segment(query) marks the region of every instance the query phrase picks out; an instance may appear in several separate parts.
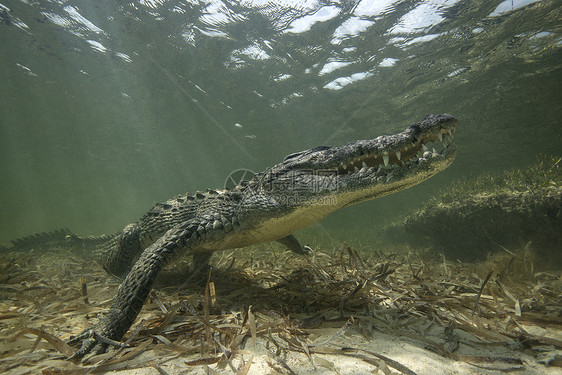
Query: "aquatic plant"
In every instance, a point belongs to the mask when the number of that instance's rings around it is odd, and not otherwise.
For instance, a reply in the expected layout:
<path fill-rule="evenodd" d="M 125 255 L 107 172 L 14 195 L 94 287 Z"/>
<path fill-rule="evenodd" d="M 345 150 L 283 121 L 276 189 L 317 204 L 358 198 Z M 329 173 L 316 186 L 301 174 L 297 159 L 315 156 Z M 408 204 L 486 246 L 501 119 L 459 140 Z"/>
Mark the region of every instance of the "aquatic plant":
<path fill-rule="evenodd" d="M 428 247 L 437 253 L 442 253 L 449 257 L 465 261 L 483 260 L 491 253 L 502 251 L 513 253 L 531 248 L 535 254 L 538 262 L 547 267 L 557 264 L 556 259 L 562 261 L 559 249 L 562 242 L 562 234 L 560 230 L 562 218 L 562 158 L 540 155 L 535 164 L 526 169 L 517 169 L 497 174 L 485 174 L 471 180 L 456 181 L 443 192 L 429 200 L 423 207 L 408 214 L 401 222 L 389 225 L 385 232 L 392 241 L 409 244 L 415 247 Z"/>
<path fill-rule="evenodd" d="M 431 198 L 427 205 L 432 205 L 439 202 L 444 203 L 448 203 L 481 193 L 496 193 L 518 191 L 534 191 L 553 186 L 562 186 L 562 157 L 556 156 L 549 156 L 542 154 L 537 157 L 536 163 L 527 168 L 509 170 L 502 173 L 485 173 L 467 181 L 466 179 L 456 180 L 445 188 L 441 193 Z"/>

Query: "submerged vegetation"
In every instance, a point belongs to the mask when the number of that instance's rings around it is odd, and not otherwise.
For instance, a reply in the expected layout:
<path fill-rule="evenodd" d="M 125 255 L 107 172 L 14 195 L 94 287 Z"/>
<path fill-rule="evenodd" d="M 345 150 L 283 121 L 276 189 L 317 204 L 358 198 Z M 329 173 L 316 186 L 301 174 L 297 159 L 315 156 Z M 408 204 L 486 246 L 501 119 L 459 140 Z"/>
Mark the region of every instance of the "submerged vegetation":
<path fill-rule="evenodd" d="M 513 192 L 535 191 L 553 187 L 562 187 L 562 157 L 555 156 L 539 155 L 537 159 L 536 163 L 527 168 L 509 170 L 499 174 L 486 173 L 468 181 L 466 180 L 457 180 L 450 185 L 440 194 L 431 198 L 427 206 L 443 203 L 450 203 L 464 199 L 468 196 L 473 196 L 479 194 L 497 194 Z"/>
<path fill-rule="evenodd" d="M 391 225 L 386 231 L 389 237 L 396 241 L 405 241 L 416 247 L 429 247 L 455 259 L 466 260 L 485 259 L 490 252 L 503 251 L 511 253 L 530 248 L 537 258 L 537 264 L 544 267 L 555 267 L 562 264 L 562 256 L 560 252 L 562 237 L 562 157 L 548 157 L 543 155 L 538 158 L 536 164 L 526 169 L 517 169 L 499 174 L 485 174 L 474 179 L 457 181 L 443 193 L 433 198 L 423 207 L 409 214 L 402 222 Z"/>

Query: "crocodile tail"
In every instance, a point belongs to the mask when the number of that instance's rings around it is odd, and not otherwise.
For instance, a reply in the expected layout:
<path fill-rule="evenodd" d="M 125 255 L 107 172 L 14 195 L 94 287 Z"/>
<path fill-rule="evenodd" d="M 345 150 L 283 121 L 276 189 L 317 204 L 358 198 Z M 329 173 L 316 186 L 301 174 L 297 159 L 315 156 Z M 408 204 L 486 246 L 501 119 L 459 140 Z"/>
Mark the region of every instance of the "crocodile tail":
<path fill-rule="evenodd" d="M 118 234 L 112 235 L 103 234 L 105 235 L 81 237 L 76 236 L 67 238 L 67 241 L 71 243 L 71 248 L 74 253 L 85 259 L 95 260 L 101 264 L 105 263 L 106 260 L 112 250 L 118 243 Z"/>
<path fill-rule="evenodd" d="M 103 263 L 118 242 L 118 235 L 105 235 L 81 237 L 73 233 L 69 229 L 63 228 L 57 230 L 30 235 L 12 241 L 12 247 L 5 247 L 1 250 L 16 251 L 43 250 L 69 250 L 84 258 L 102 262 Z"/>
<path fill-rule="evenodd" d="M 54 231 L 39 233 L 20 238 L 12 241 L 12 247 L 6 249 L 11 250 L 16 250 L 25 251 L 33 249 L 52 249 L 69 248 L 69 244 L 68 237 L 77 237 L 69 229 L 63 228 Z"/>

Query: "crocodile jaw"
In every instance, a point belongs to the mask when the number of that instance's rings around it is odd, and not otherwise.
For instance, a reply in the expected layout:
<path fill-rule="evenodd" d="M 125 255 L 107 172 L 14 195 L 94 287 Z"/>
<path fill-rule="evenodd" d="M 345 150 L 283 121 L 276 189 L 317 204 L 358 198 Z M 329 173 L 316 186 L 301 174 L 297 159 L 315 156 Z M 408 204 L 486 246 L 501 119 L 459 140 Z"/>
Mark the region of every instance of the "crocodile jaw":
<path fill-rule="evenodd" d="M 336 209 L 363 201 L 383 196 L 410 187 L 423 181 L 448 167 L 456 157 L 456 146 L 453 141 L 457 121 L 452 115 L 429 115 L 421 121 L 410 125 L 403 132 L 393 135 L 380 136 L 374 139 L 355 141 L 339 147 L 322 146 L 287 156 L 283 162 L 256 176 L 253 181 L 254 189 L 258 184 L 261 192 L 278 201 L 287 200 L 286 205 L 296 207 L 329 205 Z"/>
<path fill-rule="evenodd" d="M 418 184 L 426 180 L 450 166 L 456 157 L 456 145 L 451 141 L 439 151 L 432 147 L 427 151 L 421 151 L 403 162 L 395 163 L 389 162 L 387 166 L 371 167 L 362 168 L 341 176 L 338 182 L 342 185 L 335 194 L 340 203 L 340 207 L 348 206 L 368 200 L 377 198 L 403 190 Z"/>

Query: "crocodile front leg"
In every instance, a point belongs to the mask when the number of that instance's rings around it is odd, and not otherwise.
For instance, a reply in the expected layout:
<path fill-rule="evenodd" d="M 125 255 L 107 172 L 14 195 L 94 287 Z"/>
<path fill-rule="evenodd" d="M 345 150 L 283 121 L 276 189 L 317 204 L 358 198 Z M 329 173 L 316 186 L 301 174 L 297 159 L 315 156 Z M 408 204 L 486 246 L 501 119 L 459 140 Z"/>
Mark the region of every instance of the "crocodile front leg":
<path fill-rule="evenodd" d="M 285 246 L 290 250 L 297 254 L 304 255 L 309 253 L 309 247 L 307 246 L 302 246 L 299 242 L 294 235 L 291 234 L 278 240 L 276 241 Z"/>
<path fill-rule="evenodd" d="M 109 345 L 102 339 L 105 338 L 116 341 L 120 340 L 133 323 L 145 302 L 158 273 L 180 250 L 190 252 L 193 248 L 209 239 L 215 239 L 225 235 L 227 231 L 224 227 L 220 228 L 212 225 L 217 220 L 200 219 L 194 218 L 171 229 L 142 253 L 120 286 L 108 312 L 100 318 L 98 323 L 70 340 L 70 344 L 81 344 L 81 348 L 70 358 L 80 358 L 89 353 L 103 353 Z"/>

